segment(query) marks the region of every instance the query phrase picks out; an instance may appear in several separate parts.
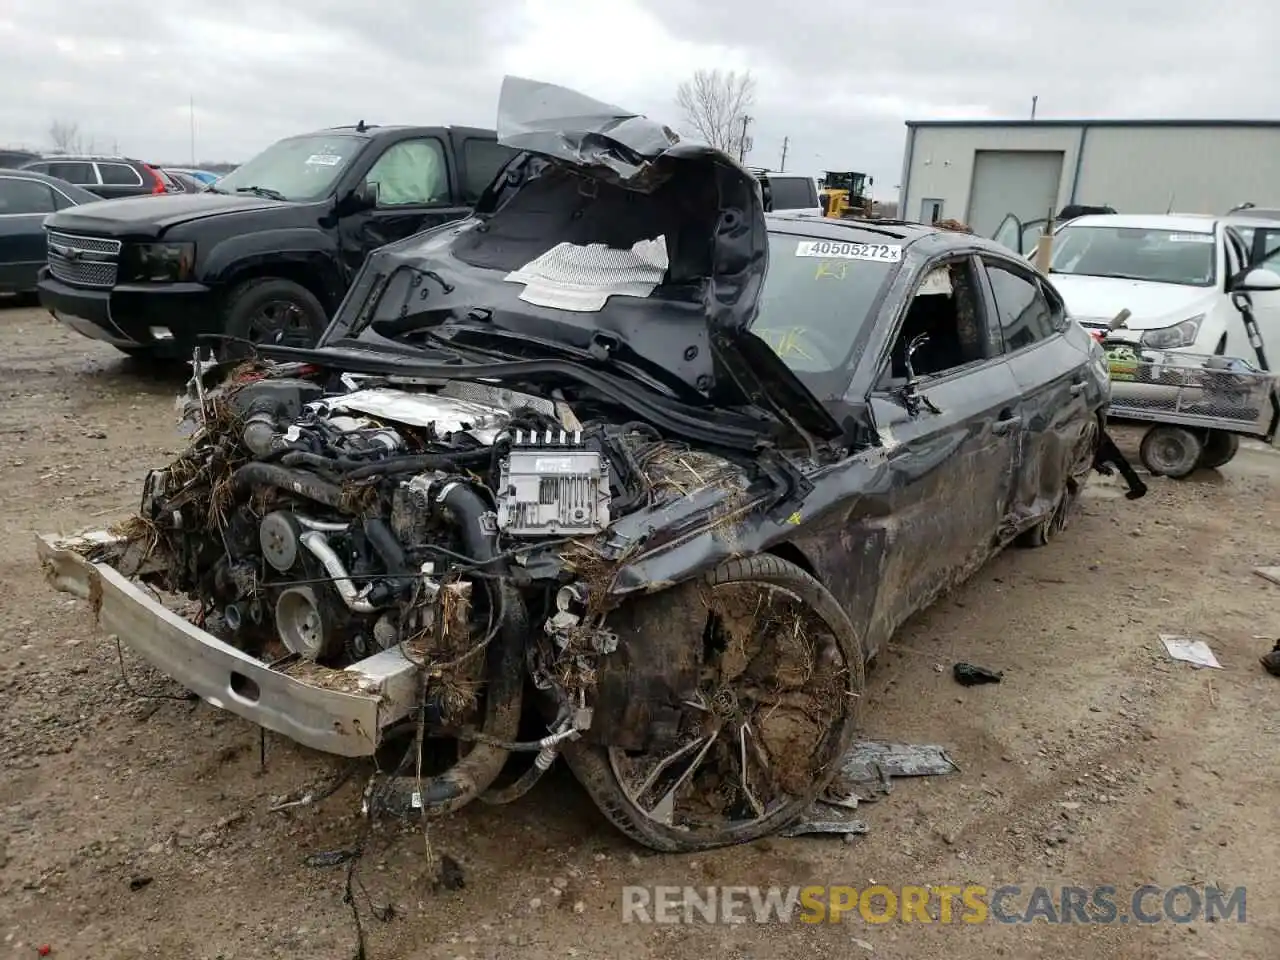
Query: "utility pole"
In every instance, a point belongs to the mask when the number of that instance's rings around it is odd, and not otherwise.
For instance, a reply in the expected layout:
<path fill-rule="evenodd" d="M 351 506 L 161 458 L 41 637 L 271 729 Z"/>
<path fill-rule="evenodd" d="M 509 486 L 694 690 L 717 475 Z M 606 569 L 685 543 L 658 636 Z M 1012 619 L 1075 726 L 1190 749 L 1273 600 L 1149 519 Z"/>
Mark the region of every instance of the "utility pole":
<path fill-rule="evenodd" d="M 744 114 L 742 118 L 742 132 L 740 141 L 739 158 L 740 163 L 744 163 L 747 150 L 747 132 L 748 126 L 752 118 Z"/>
<path fill-rule="evenodd" d="M 785 166 L 788 149 L 789 137 L 784 136 L 782 147 L 780 166 L 779 172 L 785 172 Z"/>
<path fill-rule="evenodd" d="M 190 162 L 193 169 L 196 165 L 194 101 L 192 94 L 189 98 L 190 147 Z"/>
<path fill-rule="evenodd" d="M 1031 115 L 1030 119 L 1034 121 L 1036 117 L 1036 111 L 1038 99 L 1038 96 L 1033 96 L 1032 98 Z"/>

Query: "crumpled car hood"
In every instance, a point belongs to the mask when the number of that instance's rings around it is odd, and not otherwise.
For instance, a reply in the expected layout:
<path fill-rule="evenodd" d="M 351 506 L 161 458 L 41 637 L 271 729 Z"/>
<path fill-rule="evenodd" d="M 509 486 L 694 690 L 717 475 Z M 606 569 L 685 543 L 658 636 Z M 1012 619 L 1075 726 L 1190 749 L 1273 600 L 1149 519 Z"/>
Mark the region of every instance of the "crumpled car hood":
<path fill-rule="evenodd" d="M 503 84 L 497 126 L 499 143 L 521 150 L 480 197 L 473 216 L 382 248 L 371 255 L 321 344 L 323 349 L 355 336 L 362 348 L 455 345 L 504 359 L 563 358 L 629 376 L 689 405 L 761 410 L 775 433 L 803 445 L 840 436 L 840 426 L 767 345 L 749 332 L 768 267 L 768 235 L 758 181 L 734 159 L 712 147 L 682 142 L 672 130 L 645 117 L 550 84 L 508 76 Z"/>

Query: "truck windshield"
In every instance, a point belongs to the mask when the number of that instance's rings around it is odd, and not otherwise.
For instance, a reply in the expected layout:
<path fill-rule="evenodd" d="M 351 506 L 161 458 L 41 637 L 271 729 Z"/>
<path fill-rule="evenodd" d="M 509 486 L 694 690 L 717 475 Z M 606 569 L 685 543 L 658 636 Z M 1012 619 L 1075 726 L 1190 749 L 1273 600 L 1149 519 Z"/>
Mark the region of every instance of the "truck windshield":
<path fill-rule="evenodd" d="M 339 135 L 293 137 L 279 141 L 216 182 L 213 189 L 219 193 L 255 193 L 292 201 L 313 201 L 328 195 L 343 172 L 367 142 L 364 138 Z"/>

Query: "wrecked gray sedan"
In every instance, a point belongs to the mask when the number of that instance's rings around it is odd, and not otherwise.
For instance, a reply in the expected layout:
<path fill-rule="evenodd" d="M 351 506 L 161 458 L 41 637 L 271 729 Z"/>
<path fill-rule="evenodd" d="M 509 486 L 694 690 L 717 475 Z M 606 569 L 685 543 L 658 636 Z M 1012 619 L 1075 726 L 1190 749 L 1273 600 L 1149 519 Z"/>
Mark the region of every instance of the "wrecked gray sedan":
<path fill-rule="evenodd" d="M 356 757 L 398 749 L 404 761 L 370 785 L 372 808 L 448 813 L 473 800 L 513 801 L 562 755 L 605 815 L 635 840 L 659 850 L 692 850 L 751 840 L 793 822 L 830 781 L 854 736 L 866 662 L 901 623 L 1015 539 L 1043 544 L 1064 526 L 1090 469 L 1127 466 L 1106 439 L 1107 368 L 1095 341 L 1065 316 L 1058 295 L 1027 263 L 976 237 L 902 223 L 764 217 L 755 178 L 724 153 L 680 141 L 662 126 L 557 88 L 509 78 L 504 86 L 499 135 L 521 151 L 482 198 L 474 216 L 381 249 L 371 256 L 327 332 L 314 348 L 272 346 L 238 369 L 196 370 L 189 405 L 196 429 L 186 453 L 147 479 L 139 514 L 109 533 L 40 542 L 54 584 L 89 598 L 102 628 L 206 701 L 323 752 Z M 456 742 L 437 767 L 425 766 L 424 738 Z"/>

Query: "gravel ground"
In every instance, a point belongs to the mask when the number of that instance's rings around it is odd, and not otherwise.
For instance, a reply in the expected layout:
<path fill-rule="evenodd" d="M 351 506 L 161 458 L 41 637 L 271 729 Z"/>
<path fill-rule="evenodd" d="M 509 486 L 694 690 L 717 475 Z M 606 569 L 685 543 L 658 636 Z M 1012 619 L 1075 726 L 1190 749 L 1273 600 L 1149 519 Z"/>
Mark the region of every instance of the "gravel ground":
<path fill-rule="evenodd" d="M 1252 566 L 1280 563 L 1280 455 L 1253 444 L 1229 467 L 1182 482 L 1154 480 L 1149 498 L 1132 504 L 1107 480 L 1094 481 L 1082 513 L 1061 539 L 1042 551 L 1009 551 L 905 628 L 869 676 L 868 735 L 946 744 L 963 773 L 898 782 L 892 795 L 864 811 L 871 833 L 848 844 L 837 838 L 775 839 L 695 857 L 654 856 L 616 834 L 562 769 L 511 808 L 473 807 L 432 827 L 431 842 L 463 865 L 463 889 L 432 893 L 421 831 L 394 826 L 374 830 L 355 875 L 369 960 L 420 958 L 807 957 L 953 958 L 1274 958 L 1280 937 L 1280 830 L 1276 830 L 1279 683 L 1256 660 L 1280 633 L 1280 589 L 1251 574 Z M 307 854 L 350 848 L 361 835 L 358 777 L 317 806 L 271 813 L 272 802 L 333 777 L 336 762 L 269 735 L 262 765 L 257 729 L 208 706 L 164 698 L 182 693 L 135 658 L 94 634 L 87 605 L 47 588 L 35 560 L 32 534 L 107 524 L 134 507 L 144 472 L 178 451 L 172 402 L 184 372 L 147 368 L 62 329 L 39 310 L 0 305 L 0 810 L 0 956 L 29 957 L 48 944 L 54 957 L 195 960 L 294 956 L 347 960 L 356 954 L 356 929 L 344 896 L 346 869 L 307 866 Z M 872 884 L 1113 885 L 1125 892 L 1142 884 L 1248 886 L 1247 922 L 1136 925 L 868 924 L 623 924 L 623 885 Z M 1202 672 L 1164 658 L 1156 636 L 1165 631 L 1208 638 L 1225 669 Z M 962 689 L 949 674 L 957 659 L 1005 670 L 1003 684 Z"/>

